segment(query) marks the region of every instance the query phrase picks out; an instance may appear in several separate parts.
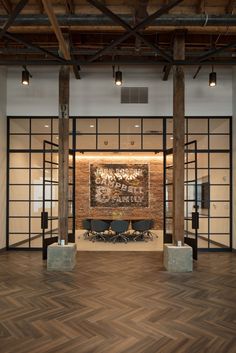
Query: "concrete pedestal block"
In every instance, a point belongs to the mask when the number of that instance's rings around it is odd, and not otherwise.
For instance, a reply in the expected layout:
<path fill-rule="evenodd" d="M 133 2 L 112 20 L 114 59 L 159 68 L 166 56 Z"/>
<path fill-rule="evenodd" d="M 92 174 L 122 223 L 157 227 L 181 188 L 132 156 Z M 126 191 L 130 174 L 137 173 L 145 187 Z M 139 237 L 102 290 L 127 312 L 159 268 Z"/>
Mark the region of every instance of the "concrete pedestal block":
<path fill-rule="evenodd" d="M 181 246 L 177 246 L 170 244 L 164 244 L 164 266 L 168 272 L 192 272 L 193 270 L 193 262 L 192 247 L 191 247 L 187 245 Z"/>
<path fill-rule="evenodd" d="M 68 245 L 61 246 L 56 243 L 54 243 L 48 246 L 47 255 L 47 268 L 48 270 L 61 271 L 71 271 L 75 267 L 76 261 L 76 257 L 77 249 L 76 244 L 72 243 L 68 243 Z"/>

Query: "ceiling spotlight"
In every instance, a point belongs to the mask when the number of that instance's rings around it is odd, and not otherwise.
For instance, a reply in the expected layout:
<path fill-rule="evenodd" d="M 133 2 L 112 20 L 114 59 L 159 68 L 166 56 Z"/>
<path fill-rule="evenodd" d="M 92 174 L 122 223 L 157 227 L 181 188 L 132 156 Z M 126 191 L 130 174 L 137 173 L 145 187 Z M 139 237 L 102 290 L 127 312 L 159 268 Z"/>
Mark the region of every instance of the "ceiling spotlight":
<path fill-rule="evenodd" d="M 22 72 L 22 81 L 21 81 L 23 85 L 29 85 L 29 80 L 30 76 L 32 79 L 32 76 L 26 67 L 27 66 L 23 66 L 24 70 Z"/>
<path fill-rule="evenodd" d="M 141 126 L 137 124 L 134 125 L 135 128 L 139 128 Z"/>
<path fill-rule="evenodd" d="M 174 139 L 172 135 L 170 138 L 172 141 Z"/>
<path fill-rule="evenodd" d="M 90 128 L 94 128 L 94 125 L 92 124 L 91 123 Z"/>
<path fill-rule="evenodd" d="M 45 128 L 49 128 L 49 125 L 45 124 L 44 126 Z"/>
<path fill-rule="evenodd" d="M 215 73 L 212 65 L 212 71 L 209 75 L 209 86 L 211 87 L 215 87 L 216 85 L 217 80 L 217 76 L 216 71 Z"/>
<path fill-rule="evenodd" d="M 115 83 L 117 86 L 121 86 L 122 84 L 122 73 L 119 69 L 119 68 L 118 66 L 118 71 L 115 72 Z"/>

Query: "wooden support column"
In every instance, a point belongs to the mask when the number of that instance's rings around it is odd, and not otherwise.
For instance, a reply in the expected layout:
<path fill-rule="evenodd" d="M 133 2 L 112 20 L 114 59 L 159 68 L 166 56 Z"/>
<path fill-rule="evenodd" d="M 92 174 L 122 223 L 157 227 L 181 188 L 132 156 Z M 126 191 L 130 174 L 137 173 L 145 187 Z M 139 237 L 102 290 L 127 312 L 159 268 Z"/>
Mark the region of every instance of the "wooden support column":
<path fill-rule="evenodd" d="M 64 240 L 66 245 L 68 242 L 68 197 L 69 171 L 69 92 L 70 70 L 70 66 L 61 66 L 59 74 L 59 178 L 58 201 L 58 212 L 59 241 Z"/>
<path fill-rule="evenodd" d="M 185 91 L 184 70 L 182 66 L 175 66 L 173 68 L 173 243 L 176 244 L 179 240 L 184 245 L 184 149 L 185 127 Z M 177 31 L 174 40 L 174 60 L 185 60 L 185 33 Z"/>

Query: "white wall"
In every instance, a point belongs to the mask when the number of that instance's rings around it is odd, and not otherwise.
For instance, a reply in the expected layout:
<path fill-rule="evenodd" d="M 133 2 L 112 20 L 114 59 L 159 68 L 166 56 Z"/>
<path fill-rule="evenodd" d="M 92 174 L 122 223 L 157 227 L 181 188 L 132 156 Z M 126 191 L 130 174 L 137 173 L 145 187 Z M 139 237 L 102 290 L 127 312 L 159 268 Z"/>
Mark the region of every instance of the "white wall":
<path fill-rule="evenodd" d="M 99 116 L 107 116 L 111 115 L 122 116 L 153 116 L 172 115 L 172 80 L 171 75 L 167 82 L 162 81 L 162 66 L 150 67 L 136 66 L 122 67 L 124 86 L 147 86 L 149 89 L 149 104 L 120 104 L 120 88 L 115 86 L 111 67 L 96 67 L 88 66 L 83 68 L 81 73 L 82 79 L 77 81 L 71 74 L 70 107 L 70 115 Z M 21 86 L 21 68 L 10 68 L 8 75 L 8 93 L 7 115 L 44 115 L 49 116 L 58 114 L 58 68 L 52 67 L 42 68 L 30 67 L 30 71 L 34 77 L 30 80 L 30 87 Z M 217 67 L 217 74 L 218 82 L 216 88 L 209 88 L 208 81 L 209 67 L 204 67 L 200 72 L 197 78 L 193 81 L 192 77 L 196 70 L 196 67 L 186 68 L 186 115 L 218 116 L 227 115 L 232 115 L 232 68 Z"/>
<path fill-rule="evenodd" d="M 236 210 L 236 69 L 234 66 L 233 73 L 233 99 L 232 98 L 233 106 L 233 248 L 236 249 L 236 214 L 235 216 Z"/>
<path fill-rule="evenodd" d="M 7 134 L 6 111 L 6 69 L 0 67 L 0 249 L 5 248 L 6 246 L 6 164 L 7 148 L 6 139 Z"/>

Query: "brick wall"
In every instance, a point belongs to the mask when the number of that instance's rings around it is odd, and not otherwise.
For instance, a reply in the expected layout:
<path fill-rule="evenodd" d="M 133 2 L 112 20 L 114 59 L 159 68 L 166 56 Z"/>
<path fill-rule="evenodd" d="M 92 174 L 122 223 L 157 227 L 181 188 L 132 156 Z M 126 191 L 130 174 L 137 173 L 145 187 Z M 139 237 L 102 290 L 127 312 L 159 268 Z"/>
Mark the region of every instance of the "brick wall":
<path fill-rule="evenodd" d="M 102 220 L 107 216 L 111 216 L 116 212 L 121 215 L 125 215 L 125 218 L 140 217 L 154 219 L 154 229 L 163 229 L 163 161 L 154 157 L 153 159 L 135 159 L 134 157 L 130 160 L 119 158 L 121 159 L 103 158 L 99 157 L 99 164 L 100 163 L 113 164 L 122 164 L 126 163 L 131 164 L 142 164 L 149 163 L 149 207 L 145 208 L 137 208 L 131 207 L 121 208 L 115 207 L 117 208 L 90 208 L 90 184 L 89 165 L 98 162 L 98 160 L 89 158 L 81 157 L 83 158 L 76 158 L 76 229 L 81 229 L 82 225 L 82 219 L 89 217 L 101 217 Z"/>

